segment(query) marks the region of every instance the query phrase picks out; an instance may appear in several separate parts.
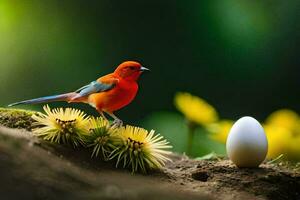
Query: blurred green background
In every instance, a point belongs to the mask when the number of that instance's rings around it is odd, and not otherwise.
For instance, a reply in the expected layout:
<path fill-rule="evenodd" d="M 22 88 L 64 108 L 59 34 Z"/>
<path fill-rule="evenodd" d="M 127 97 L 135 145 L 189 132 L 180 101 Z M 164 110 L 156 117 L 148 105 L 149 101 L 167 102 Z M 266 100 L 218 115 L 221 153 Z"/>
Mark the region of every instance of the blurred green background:
<path fill-rule="evenodd" d="M 106 73 L 112 72 L 115 67 L 124 60 L 137 60 L 153 71 L 141 77 L 139 94 L 133 103 L 116 114 L 126 122 L 156 129 L 171 140 L 178 141 L 186 132 L 182 116 L 175 110 L 173 102 L 174 94 L 178 91 L 186 91 L 204 98 L 213 105 L 224 118 L 236 119 L 244 115 L 251 115 L 261 120 L 274 110 L 285 107 L 300 111 L 299 94 L 300 78 L 299 58 L 300 26 L 300 0 L 283 1 L 275 0 L 262 1 L 258 0 L 206 0 L 176 1 L 172 0 L 156 1 L 142 1 L 138 0 L 126 1 L 102 0 L 97 1 L 51 0 L 0 0 L 0 105 L 3 106 L 16 101 L 65 92 L 74 90 Z M 98 115 L 89 105 L 71 105 L 84 109 L 90 114 Z M 207 153 L 212 149 L 212 144 L 207 142 L 198 145 Z M 22 107 L 40 110 L 42 105 Z M 65 103 L 53 103 L 52 107 L 66 105 Z M 180 152 L 182 142 L 175 147 Z M 208 141 L 199 138 L 199 142 Z"/>

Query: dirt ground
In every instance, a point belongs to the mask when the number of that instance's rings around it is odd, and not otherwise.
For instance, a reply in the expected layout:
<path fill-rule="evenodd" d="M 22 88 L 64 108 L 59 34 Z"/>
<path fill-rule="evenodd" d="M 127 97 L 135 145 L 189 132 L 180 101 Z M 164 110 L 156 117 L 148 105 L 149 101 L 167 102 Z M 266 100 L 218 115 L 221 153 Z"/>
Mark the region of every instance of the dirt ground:
<path fill-rule="evenodd" d="M 245 168 L 240 169 L 235 166 L 228 160 L 220 160 L 210 161 L 206 160 L 198 161 L 180 156 L 173 159 L 174 163 L 168 163 L 164 171 L 168 178 L 167 180 L 174 184 L 178 185 L 178 188 L 183 188 L 188 191 L 199 192 L 210 195 L 217 199 L 270 199 L 274 200 L 293 199 L 300 199 L 300 175 L 299 170 L 290 169 L 286 166 L 274 165 L 266 163 L 255 169 Z"/>
<path fill-rule="evenodd" d="M 300 167 L 284 163 L 273 164 L 267 163 L 262 164 L 260 168 L 252 169 L 240 169 L 236 167 L 227 159 L 207 160 L 193 160 L 183 155 L 173 154 L 172 158 L 173 162 L 169 162 L 162 171 L 155 171 L 145 175 L 138 174 L 132 175 L 128 170 L 115 169 L 113 162 L 103 162 L 98 159 L 91 159 L 89 150 L 83 149 L 74 149 L 65 146 L 50 144 L 31 135 L 32 122 L 30 116 L 32 112 L 15 111 L 0 109 L 0 134 L 0 199 L 7 199 L 92 199 L 201 199 L 252 199 L 292 200 L 300 199 Z"/>

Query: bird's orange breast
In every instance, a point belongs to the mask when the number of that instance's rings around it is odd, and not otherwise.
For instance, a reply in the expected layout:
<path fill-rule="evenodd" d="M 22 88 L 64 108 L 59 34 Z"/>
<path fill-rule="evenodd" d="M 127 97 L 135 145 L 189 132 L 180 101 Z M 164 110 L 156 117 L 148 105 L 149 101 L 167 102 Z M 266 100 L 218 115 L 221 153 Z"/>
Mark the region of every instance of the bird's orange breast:
<path fill-rule="evenodd" d="M 88 99 L 89 103 L 95 107 L 99 110 L 107 111 L 108 112 L 112 112 L 118 110 L 127 105 L 134 99 L 136 95 L 138 90 L 138 86 L 136 82 L 134 81 L 130 81 L 120 80 L 116 86 L 112 89 L 111 90 L 90 95 Z"/>

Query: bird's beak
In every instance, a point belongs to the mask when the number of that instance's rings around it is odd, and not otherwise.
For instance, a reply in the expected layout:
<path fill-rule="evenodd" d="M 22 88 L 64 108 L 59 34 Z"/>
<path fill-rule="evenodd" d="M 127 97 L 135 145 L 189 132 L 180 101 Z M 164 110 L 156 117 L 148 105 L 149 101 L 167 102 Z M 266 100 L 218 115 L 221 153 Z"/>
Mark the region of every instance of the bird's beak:
<path fill-rule="evenodd" d="M 149 71 L 151 70 L 147 68 L 142 66 L 140 69 L 141 72 L 148 71 Z"/>

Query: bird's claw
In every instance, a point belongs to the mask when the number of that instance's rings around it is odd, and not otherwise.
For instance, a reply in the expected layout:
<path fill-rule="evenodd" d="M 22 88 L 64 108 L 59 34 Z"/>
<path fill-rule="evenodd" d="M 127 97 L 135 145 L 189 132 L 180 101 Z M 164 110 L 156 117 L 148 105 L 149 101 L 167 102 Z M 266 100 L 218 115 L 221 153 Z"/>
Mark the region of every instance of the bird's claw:
<path fill-rule="evenodd" d="M 112 128 L 118 128 L 123 126 L 123 121 L 119 119 L 117 119 L 113 121 L 111 125 Z"/>

